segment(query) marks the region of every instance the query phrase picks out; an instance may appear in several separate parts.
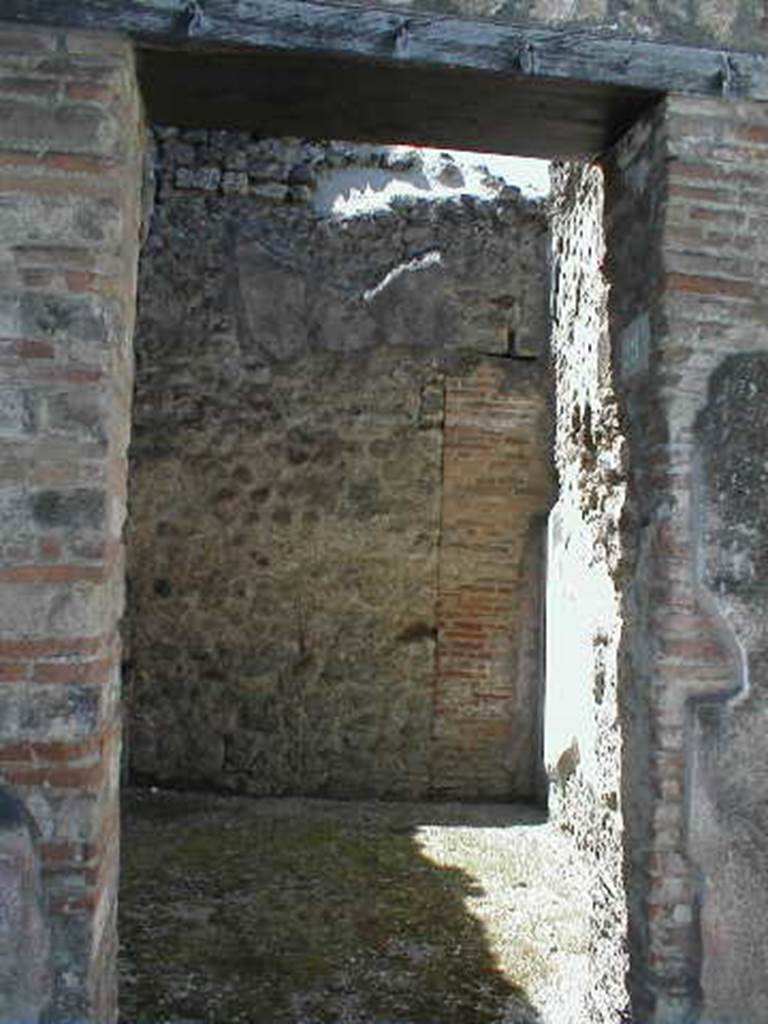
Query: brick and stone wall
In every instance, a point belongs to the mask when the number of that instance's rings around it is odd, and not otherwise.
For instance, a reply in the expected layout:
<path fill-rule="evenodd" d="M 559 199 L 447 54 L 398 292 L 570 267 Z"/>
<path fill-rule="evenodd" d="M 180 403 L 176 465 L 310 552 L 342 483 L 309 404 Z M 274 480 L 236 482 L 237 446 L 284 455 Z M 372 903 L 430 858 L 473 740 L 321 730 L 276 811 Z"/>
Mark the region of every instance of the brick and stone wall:
<path fill-rule="evenodd" d="M 611 887 L 623 858 L 633 1014 L 641 1021 L 765 1019 L 765 658 L 764 613 L 765 197 L 766 107 L 753 102 L 670 98 L 604 158 L 609 332 L 603 330 L 599 248 L 585 255 L 584 272 L 561 277 L 577 294 L 555 306 L 586 362 L 590 381 L 562 395 L 556 446 L 559 474 L 578 489 L 560 499 L 572 542 L 586 548 L 586 568 L 609 589 L 594 638 L 576 678 L 588 710 L 550 765 L 562 796 L 560 807 L 596 872 L 595 922 L 607 928 L 609 955 L 621 930 L 622 894 Z M 0 439 L 0 870 L 3 879 L 0 978 L 11 978 L 0 1014 L 62 1021 L 114 1019 L 114 901 L 117 866 L 118 624 L 122 606 L 121 550 L 141 168 L 138 106 L 130 48 L 109 38 L 0 27 Z M 185 475 L 155 481 L 187 499 L 151 527 L 160 539 L 202 509 L 219 532 L 189 533 L 202 552 L 243 532 L 292 527 L 272 486 L 267 500 L 242 441 L 246 421 L 276 432 L 282 407 L 264 396 L 310 395 L 316 369 L 373 366 L 381 434 L 366 435 L 354 458 L 304 426 L 258 454 L 294 487 L 301 466 L 349 458 L 356 490 L 333 477 L 303 509 L 321 516 L 330 491 L 349 528 L 362 508 L 382 517 L 374 483 L 412 463 L 433 469 L 438 445 L 448 473 L 481 482 L 475 507 L 447 480 L 428 508 L 456 530 L 412 559 L 433 582 L 435 617 L 392 621 L 405 653 L 436 644 L 433 714 L 430 736 L 452 735 L 434 709 L 470 708 L 485 750 L 500 740 L 485 714 L 497 703 L 487 666 L 531 661 L 535 642 L 531 617 L 502 653 L 499 623 L 537 551 L 533 542 L 513 575 L 508 566 L 525 513 L 497 537 L 485 518 L 522 445 L 537 449 L 535 370 L 505 357 L 515 310 L 509 287 L 419 307 L 419 317 L 400 316 L 424 281 L 476 290 L 476 267 L 511 251 L 494 206 L 473 213 L 485 227 L 469 264 L 422 260 L 442 244 L 440 220 L 411 211 L 396 216 L 401 247 L 395 262 L 348 264 L 345 289 L 323 292 L 333 324 L 314 317 L 305 285 L 338 273 L 344 251 L 358 251 L 357 225 L 332 242 L 317 222 L 285 250 L 310 191 L 314 163 L 300 149 L 265 171 L 259 152 L 234 153 L 221 135 L 179 136 L 171 132 L 160 141 L 178 148 L 159 202 L 151 259 L 168 268 L 157 279 L 158 332 L 144 334 L 137 464 L 158 465 L 176 433 L 186 441 Z M 612 31 L 763 47 L 762 12 L 755 4 L 600 4 L 474 7 L 475 14 L 601 25 Z M 178 593 L 171 570 L 186 573 L 196 560 L 147 541 L 146 580 L 133 585 L 159 608 Z M 590 168 L 571 177 L 583 213 L 562 221 L 563 256 L 579 251 L 578 224 L 597 223 L 597 179 Z M 260 749 L 262 729 L 233 717 L 240 747 L 214 716 L 212 726 L 230 756 Z M 197 590 L 233 610 L 243 559 L 226 563 L 233 595 L 206 575 Z M 492 582 L 472 577 L 443 589 L 457 565 L 490 563 L 495 550 L 504 566 Z M 546 506 L 544 459 L 519 490 L 540 514 Z M 215 644 L 197 649 L 195 692 L 207 695 Z M 487 446 L 500 412 L 511 432 L 482 465 L 474 452 Z M 417 351 L 412 338 L 438 322 L 446 344 Z M 591 1011 L 622 1010 L 616 976 Z M 297 659 L 308 634 L 304 613 L 289 619 Z M 307 659 L 293 686 L 300 699 L 319 677 Z M 455 747 L 433 743 L 429 763 L 460 763 Z M 195 444 L 217 439 L 215 459 L 195 462 Z M 369 314 L 390 288 L 404 289 L 403 301 Z M 459 617 L 461 593 L 475 606 L 469 629 Z M 333 348 L 340 336 L 366 339 L 359 349 Z M 428 777 L 423 761 L 408 768 L 409 780 Z M 403 438 L 409 457 L 398 461 L 392 443 Z M 470 309 L 485 310 L 479 325 L 461 318 Z M 460 792 L 469 776 L 456 776 L 445 791 Z M 458 214 L 444 236 L 462 238 Z M 409 266 L 378 291 L 391 269 Z M 564 554 L 553 566 L 576 572 Z M 251 275 L 268 295 L 242 284 Z M 505 714 L 515 700 L 498 691 Z"/>
<path fill-rule="evenodd" d="M 767 332 L 764 314 L 766 191 L 762 158 L 768 133 L 768 112 L 762 104 L 669 99 L 664 124 L 668 185 L 661 240 L 665 270 L 663 305 L 651 380 L 656 414 L 665 427 L 656 440 L 653 471 L 657 503 L 652 550 L 655 583 L 652 593 L 654 792 L 658 800 L 654 821 L 650 916 L 652 951 L 662 980 L 674 994 L 682 986 L 684 966 L 694 964 L 693 998 L 701 1005 L 703 1019 L 731 1018 L 760 1021 L 766 1014 L 765 758 L 764 721 L 764 566 L 762 504 L 764 481 L 765 423 L 762 403 Z"/>
<path fill-rule="evenodd" d="M 49 1003 L 52 985 L 50 957 L 50 932 L 42 884 L 38 827 L 19 797 L 6 790 L 0 790 L 0 1019 L 5 1024 L 16 1024 L 21 1021 L 36 1021 Z"/>
<path fill-rule="evenodd" d="M 0 862 L 5 900 L 21 893 L 27 908 L 4 907 L 3 924 L 15 922 L 13 937 L 0 932 L 0 978 L 17 972 L 18 989 L 4 994 L 1 1014 L 36 1014 L 48 1002 L 51 1019 L 111 1021 L 115 1012 L 114 964 L 118 829 L 118 762 L 120 738 L 118 621 L 122 608 L 123 562 L 121 545 L 132 376 L 131 337 L 134 317 L 142 138 L 131 47 L 108 37 L 0 26 L 0 652 Z M 42 888 L 36 889 L 35 864 L 42 869 Z"/>
<path fill-rule="evenodd" d="M 637 1020 L 762 1020 L 765 1014 L 763 807 L 766 789 L 762 748 L 763 542 L 765 330 L 761 301 L 764 187 L 760 156 L 766 133 L 763 106 L 671 98 L 637 124 L 604 159 L 606 254 L 593 244 L 599 171 L 573 169 L 562 174 L 553 223 L 555 261 L 554 348 L 558 399 L 556 461 L 562 490 L 551 521 L 548 702 L 576 687 L 575 711 L 565 720 L 547 715 L 547 765 L 554 777 L 557 816 L 574 835 L 595 875 L 595 990 L 603 1002 L 620 972 L 601 973 L 626 919 L 631 1004 Z M 557 599 L 565 606 L 570 586 L 578 651 L 560 662 Z M 590 1020 L 612 1020 L 609 1005 L 589 1007 Z M 600 574 L 605 587 L 602 625 L 599 613 Z"/>
<path fill-rule="evenodd" d="M 315 212 L 312 197 L 336 170 L 391 163 L 387 152 L 256 138 L 238 133 L 157 130 L 158 195 L 141 271 L 129 537 L 129 765 L 133 778 L 263 793 L 531 796 L 538 780 L 540 681 L 538 651 L 541 577 L 540 522 L 548 507 L 550 487 L 546 365 L 547 234 L 543 209 L 511 192 L 494 201 L 402 202 L 394 208 L 341 221 Z"/>
<path fill-rule="evenodd" d="M 764 185 L 760 156 L 766 133 L 766 111 L 760 104 L 670 98 L 622 141 L 606 160 L 606 223 L 614 377 L 627 444 L 628 498 L 621 524 L 626 557 L 622 588 L 623 632 L 619 657 L 619 713 L 622 726 L 622 783 L 634 1013 L 643 1019 L 762 1020 L 766 1011 L 764 988 L 765 856 L 763 812 L 766 791 L 762 747 L 761 655 L 763 640 L 761 505 L 765 432 L 762 405 L 766 333 L 762 312 Z"/>

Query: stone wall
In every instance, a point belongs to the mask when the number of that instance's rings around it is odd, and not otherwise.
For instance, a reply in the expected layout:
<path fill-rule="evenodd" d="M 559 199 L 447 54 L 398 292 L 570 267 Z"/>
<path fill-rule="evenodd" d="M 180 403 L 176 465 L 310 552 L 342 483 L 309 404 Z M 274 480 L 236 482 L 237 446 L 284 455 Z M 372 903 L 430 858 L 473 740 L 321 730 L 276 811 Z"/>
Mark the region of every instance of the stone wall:
<path fill-rule="evenodd" d="M 547 764 L 562 795 L 555 805 L 560 820 L 573 832 L 596 876 L 596 990 L 604 1000 L 619 972 L 599 977 L 625 914 L 632 1012 L 641 1020 L 761 1020 L 765 1013 L 763 805 L 766 791 L 761 750 L 762 542 L 765 328 L 761 311 L 763 183 L 759 159 L 766 132 L 760 105 L 670 99 L 637 124 L 604 159 L 606 260 L 585 231 L 596 186 L 585 171 L 563 175 L 553 226 L 556 280 L 554 347 L 559 401 L 556 455 L 562 491 L 552 519 L 549 595 L 573 587 L 569 627 L 577 632 L 575 652 L 561 660 L 556 601 L 550 601 L 548 703 L 581 681 L 578 700 L 567 720 L 547 715 Z M 569 264 L 578 250 L 582 280 L 567 280 Z M 590 1019 L 613 1019 L 606 1005 L 590 1007 Z M 608 298 L 599 296 L 601 266 L 611 286 Z M 602 626 L 598 622 L 601 571 L 605 595 Z M 584 398 L 591 387 L 587 427 Z"/>
<path fill-rule="evenodd" d="M 589 857 L 623 844 L 634 1015 L 645 1023 L 729 1018 L 761 1023 L 765 1016 L 764 542 L 762 520 L 766 322 L 764 305 L 766 109 L 760 103 L 671 97 L 604 159 L 612 380 L 628 457 L 618 572 L 608 563 L 624 626 L 604 674 L 591 648 L 592 715 L 613 708 L 614 653 L 622 783 L 615 802 L 608 787 L 578 790 L 587 765 L 571 742 L 552 763 L 577 835 L 582 811 L 595 830 Z M 18 985 L 2 1009 L 55 1021 L 113 1021 L 117 844 L 117 624 L 122 608 L 121 547 L 139 197 L 139 120 L 130 50 L 111 38 L 2 27 L 0 186 L 0 326 L 2 467 L 0 601 L 0 779 L 4 807 L 0 832 L 5 927 L 23 900 L 28 933 L 11 948 L 6 927 L 0 970 Z M 396 261 L 349 271 L 347 293 L 325 292 L 324 303 L 367 341 L 357 354 L 332 348 L 338 325 L 322 332 L 302 285 L 341 253 L 314 223 L 316 263 L 288 260 L 289 282 L 280 295 L 283 229 L 302 219 L 314 162 L 298 154 L 252 174 L 250 152 L 209 157 L 218 136 L 180 138 L 171 131 L 162 142 L 179 146 L 157 217 L 179 243 L 154 252 L 176 272 L 158 275 L 160 377 L 151 388 L 153 356 L 141 366 L 146 396 L 136 446 L 150 464 L 178 436 L 204 435 L 220 415 L 222 447 L 189 503 L 208 512 L 209 486 L 222 466 L 249 468 L 238 450 L 244 421 L 271 422 L 264 392 L 276 378 L 297 389 L 288 364 L 310 353 L 313 365 L 402 366 L 416 375 L 401 405 L 447 455 L 450 423 L 468 398 L 453 464 L 471 449 L 472 404 L 493 406 L 488 382 L 503 374 L 503 408 L 532 369 L 506 357 L 513 306 L 502 303 L 476 327 L 461 319 L 471 303 L 428 305 L 422 319 L 399 319 L 400 306 L 361 316 L 393 287 L 415 290 L 448 265 L 431 258 L 440 224 L 408 211 Z M 756 4 L 599 4 L 478 7 L 476 13 L 579 23 L 667 38 L 697 38 L 763 47 Z M 471 681 L 498 639 L 492 619 L 512 594 L 506 567 L 489 594 L 477 593 L 459 674 L 474 712 L 494 694 Z M 581 411 L 559 435 L 577 458 L 559 472 L 600 480 L 600 451 L 589 440 L 613 418 L 603 396 L 596 421 Z M 450 635 L 437 552 L 437 638 L 417 619 L 401 631 L 403 651 L 436 642 L 457 658 L 462 638 Z M 160 549 L 148 544 L 144 590 L 156 608 L 176 593 L 170 569 L 194 563 L 166 555 L 169 572 L 153 572 Z M 411 338 L 447 308 L 445 349 L 416 352 Z M 578 537 L 617 515 L 569 498 Z M 464 520 L 456 540 L 489 561 L 496 541 Z M 244 473 L 209 490 L 216 504 L 239 503 L 249 481 Z M 269 282 L 270 295 L 254 308 L 239 280 L 240 266 Z M 293 331 L 276 328 L 268 299 L 292 309 L 301 344 L 292 350 Z M 360 509 L 376 489 L 340 487 L 339 507 Z M 411 451 L 431 466 L 429 440 L 415 440 Z M 525 486 L 534 495 L 544 490 L 542 463 Z M 483 246 L 457 276 L 467 288 Z M 269 208 L 272 236 L 252 215 Z M 595 908 L 620 907 L 621 897 L 610 893 Z M 496 421 L 481 415 L 483 446 Z M 444 485 L 439 517 L 452 516 Z M 264 351 L 250 344 L 254 334 L 269 340 Z M 462 237 L 457 217 L 444 237 Z M 490 237 L 498 211 L 486 207 Z M 483 337 L 467 356 L 465 337 Z M 482 485 L 502 486 L 506 470 Z M 356 227 L 341 235 L 357 246 Z M 435 692 L 452 676 L 436 675 Z M 434 376 L 419 376 L 432 359 Z"/>
<path fill-rule="evenodd" d="M 552 226 L 554 268 L 552 341 L 557 403 L 555 457 L 560 492 L 549 523 L 547 598 L 547 661 L 545 759 L 552 786 L 551 807 L 555 818 L 572 837 L 592 878 L 590 973 L 586 1019 L 607 1024 L 621 1019 L 628 1010 L 626 944 L 627 922 L 623 877 L 622 729 L 618 711 L 618 653 L 623 632 L 619 574 L 625 560 L 620 525 L 626 490 L 624 441 L 619 420 L 609 336 L 608 285 L 604 274 L 605 260 L 603 175 L 599 166 L 577 165 L 557 168 Z"/>
<path fill-rule="evenodd" d="M 768 50 L 768 18 L 763 0 L 401 0 L 397 6 L 420 11 L 499 21 L 522 25 L 560 27 L 565 30 L 589 29 L 626 38 L 647 39 L 693 45 L 763 52 Z M 379 6 L 372 0 L 352 0 L 367 6 Z"/>
<path fill-rule="evenodd" d="M 35 1014 L 48 1002 L 46 1019 L 112 1021 L 116 1013 L 114 976 L 118 827 L 118 768 L 120 740 L 118 623 L 123 595 L 122 532 L 132 377 L 132 341 L 138 244 L 142 133 L 131 49 L 124 41 L 75 33 L 18 29 L 0 24 L 0 434 L 0 862 L 1 874 L 0 978 L 13 974 L 16 991 L 3 986 L 2 1014 Z M 42 891 L 36 891 L 36 864 L 42 868 Z"/>
<path fill-rule="evenodd" d="M 129 764 L 134 778 L 256 793 L 531 796 L 537 781 L 539 681 L 535 656 L 541 564 L 530 522 L 546 510 L 549 490 L 546 372 L 542 363 L 546 340 L 546 225 L 542 208 L 509 193 L 493 201 L 409 202 L 372 215 L 340 220 L 317 215 L 310 203 L 316 183 L 337 170 L 392 161 L 385 152 L 260 139 L 233 133 L 158 130 L 158 196 L 141 271 L 129 545 Z"/>
<path fill-rule="evenodd" d="M 652 1015 L 662 975 L 649 972 L 648 906 L 654 898 L 650 891 L 649 862 L 656 793 L 650 784 L 656 738 L 652 726 L 653 654 L 651 592 L 658 567 L 653 563 L 653 522 L 663 522 L 667 506 L 654 489 L 657 448 L 666 428 L 648 387 L 648 374 L 654 370 L 653 341 L 663 329 L 662 303 L 664 283 L 661 238 L 667 193 L 663 108 L 656 109 L 634 127 L 607 156 L 603 165 L 605 180 L 605 231 L 608 248 L 609 306 L 613 386 L 625 441 L 626 498 L 619 523 L 623 559 L 615 576 L 623 629 L 617 651 L 617 712 L 621 730 L 620 760 L 623 819 L 623 878 L 628 917 L 628 944 L 632 1003 L 636 1015 Z M 661 871 L 668 894 L 680 885 L 672 862 Z M 661 1021 L 672 1011 L 661 997 L 658 1008 Z M 688 976 L 691 964 L 687 964 L 681 973 Z"/>

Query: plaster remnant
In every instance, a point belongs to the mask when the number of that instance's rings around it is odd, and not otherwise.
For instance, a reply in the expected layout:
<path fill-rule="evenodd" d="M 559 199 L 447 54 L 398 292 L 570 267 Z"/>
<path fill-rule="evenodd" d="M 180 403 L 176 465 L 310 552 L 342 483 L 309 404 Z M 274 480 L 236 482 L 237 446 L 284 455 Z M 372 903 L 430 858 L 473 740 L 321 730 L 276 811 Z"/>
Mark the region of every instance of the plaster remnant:
<path fill-rule="evenodd" d="M 382 280 L 374 287 L 365 291 L 362 296 L 364 302 L 370 303 L 393 282 L 405 274 L 422 270 L 442 263 L 442 255 L 438 250 L 434 250 L 397 266 L 390 270 Z"/>

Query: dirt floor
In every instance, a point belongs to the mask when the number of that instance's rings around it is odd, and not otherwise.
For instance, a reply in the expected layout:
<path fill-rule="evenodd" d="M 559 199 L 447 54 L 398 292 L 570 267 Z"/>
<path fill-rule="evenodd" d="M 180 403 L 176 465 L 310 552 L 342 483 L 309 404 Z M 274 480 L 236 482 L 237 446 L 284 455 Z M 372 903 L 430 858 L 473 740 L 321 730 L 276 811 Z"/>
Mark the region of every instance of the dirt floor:
<path fill-rule="evenodd" d="M 586 959 L 587 893 L 563 837 L 531 809 L 504 805 L 360 803 L 302 799 L 263 800 L 136 790 L 124 793 L 123 858 L 121 901 L 121 1021 L 125 1024 L 529 1024 L 580 1024 Z"/>

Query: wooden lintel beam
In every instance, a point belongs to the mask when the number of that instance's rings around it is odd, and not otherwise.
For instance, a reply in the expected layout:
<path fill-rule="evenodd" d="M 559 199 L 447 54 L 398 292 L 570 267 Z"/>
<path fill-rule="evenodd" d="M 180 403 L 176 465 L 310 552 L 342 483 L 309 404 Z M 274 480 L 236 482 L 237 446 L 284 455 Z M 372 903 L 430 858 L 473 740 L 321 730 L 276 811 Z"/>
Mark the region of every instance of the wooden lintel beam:
<path fill-rule="evenodd" d="M 768 60 L 766 56 L 625 39 L 582 31 L 548 28 L 530 28 L 423 12 L 398 11 L 309 0 L 0 0 L 0 20 L 127 33 L 143 45 L 212 52 L 229 49 L 280 51 L 377 62 L 390 65 L 461 69 L 485 74 L 589 83 L 602 86 L 709 96 L 729 96 L 768 100 Z"/>
<path fill-rule="evenodd" d="M 243 52 L 209 55 L 142 47 L 138 54 L 139 75 L 149 118 L 157 123 L 191 127 L 223 127 L 254 131 L 260 135 L 290 135 L 392 144 L 399 143 L 481 150 L 545 158 L 566 159 L 595 155 L 606 149 L 658 96 L 634 90 L 487 75 L 462 69 L 391 65 L 292 52 L 260 51 L 257 56 Z"/>

